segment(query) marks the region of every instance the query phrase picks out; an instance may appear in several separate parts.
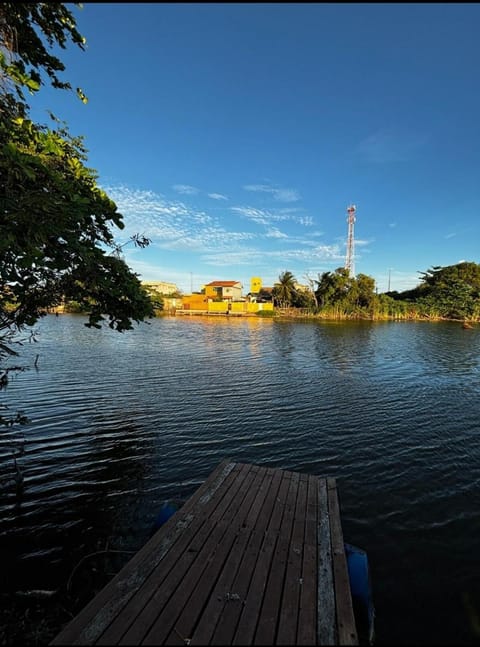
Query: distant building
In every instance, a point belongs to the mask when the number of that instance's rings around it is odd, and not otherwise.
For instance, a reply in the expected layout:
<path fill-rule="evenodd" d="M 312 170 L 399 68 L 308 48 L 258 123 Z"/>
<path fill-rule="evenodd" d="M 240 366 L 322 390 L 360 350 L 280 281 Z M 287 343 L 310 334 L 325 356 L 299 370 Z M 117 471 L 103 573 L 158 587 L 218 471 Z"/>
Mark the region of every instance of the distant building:
<path fill-rule="evenodd" d="M 142 282 L 142 286 L 148 290 L 163 295 L 168 295 L 180 292 L 176 284 L 162 281 L 149 281 L 147 282 Z"/>
<path fill-rule="evenodd" d="M 212 282 L 204 286 L 206 299 L 216 299 L 230 301 L 242 300 L 242 284 L 237 281 L 212 281 Z"/>

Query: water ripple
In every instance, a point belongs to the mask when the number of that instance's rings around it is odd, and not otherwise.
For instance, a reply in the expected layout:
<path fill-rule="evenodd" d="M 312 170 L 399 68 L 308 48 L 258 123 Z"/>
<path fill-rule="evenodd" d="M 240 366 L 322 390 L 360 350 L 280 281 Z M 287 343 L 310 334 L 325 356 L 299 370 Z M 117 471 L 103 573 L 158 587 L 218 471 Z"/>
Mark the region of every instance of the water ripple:
<path fill-rule="evenodd" d="M 39 323 L 39 343 L 25 348 L 24 360 L 31 365 L 39 353 L 38 371 L 32 368 L 15 376 L 4 395 L 11 411 L 24 410 L 32 420 L 24 429 L 5 432 L 0 445 L 0 483 L 7 484 L 0 497 L 0 540 L 7 557 L 7 588 L 56 588 L 78 559 L 104 541 L 136 549 L 148 536 L 150 524 L 164 498 L 188 498 L 223 457 L 338 478 L 345 538 L 367 548 L 374 562 L 375 583 L 382 596 L 377 605 L 379 636 L 388 637 L 393 626 L 401 643 L 410 634 L 421 639 L 422 631 L 399 610 L 409 604 L 402 596 L 418 568 L 431 586 L 428 598 L 422 599 L 423 621 L 430 626 L 432 639 L 469 637 L 468 627 L 450 614 L 447 627 L 435 634 L 436 619 L 443 604 L 436 583 L 436 567 L 420 566 L 423 560 L 442 560 L 459 595 L 473 586 L 470 563 L 473 536 L 478 536 L 480 519 L 475 500 L 480 482 L 480 379 L 480 334 L 474 329 L 467 336 L 458 324 L 280 323 L 265 320 L 159 319 L 121 336 L 105 328 L 98 332 L 86 330 L 79 316 L 47 317 Z M 23 490 L 15 488 L 14 454 L 24 474 Z"/>

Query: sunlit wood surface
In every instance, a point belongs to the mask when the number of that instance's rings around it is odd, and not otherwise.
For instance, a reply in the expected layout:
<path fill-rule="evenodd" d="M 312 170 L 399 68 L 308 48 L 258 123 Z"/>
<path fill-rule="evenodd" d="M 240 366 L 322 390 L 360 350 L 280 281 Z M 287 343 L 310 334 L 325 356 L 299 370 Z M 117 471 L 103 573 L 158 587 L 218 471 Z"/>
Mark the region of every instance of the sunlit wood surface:
<path fill-rule="evenodd" d="M 246 464 L 223 461 L 194 494 L 95 598 L 61 632 L 51 644 L 200 645 L 299 645 L 358 644 L 352 607 L 335 479 Z"/>

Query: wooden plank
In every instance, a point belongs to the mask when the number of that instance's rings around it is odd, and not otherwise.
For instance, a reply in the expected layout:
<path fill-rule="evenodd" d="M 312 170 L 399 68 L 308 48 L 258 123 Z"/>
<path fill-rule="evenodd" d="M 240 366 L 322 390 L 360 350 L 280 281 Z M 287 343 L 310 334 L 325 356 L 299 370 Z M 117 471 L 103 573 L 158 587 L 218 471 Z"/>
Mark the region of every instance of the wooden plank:
<path fill-rule="evenodd" d="M 185 504 L 154 536 L 117 575 L 53 641 L 52 645 L 71 644 L 253 644 L 358 645 L 344 545 L 336 480 L 277 469 L 223 461 Z"/>
<path fill-rule="evenodd" d="M 193 642 L 193 636 L 195 628 L 200 621 L 205 626 L 205 620 L 213 624 L 212 633 L 215 626 L 213 622 L 215 615 L 209 618 L 207 612 L 217 601 L 217 606 L 225 604 L 226 593 L 232 593 L 230 588 L 225 589 L 219 581 L 233 578 L 236 568 L 236 563 L 243 552 L 244 546 L 254 527 L 272 479 L 272 470 L 268 468 L 259 468 L 257 476 L 244 500 L 237 505 L 237 509 L 234 513 L 235 523 L 231 524 L 211 558 L 210 563 L 193 591 L 176 623 L 173 631 L 166 640 L 166 644 L 181 644 L 180 636 L 188 637 L 189 643 Z M 209 639 L 201 642 L 201 644 L 209 644 Z M 229 599 L 235 600 L 237 596 L 233 596 Z"/>
<path fill-rule="evenodd" d="M 196 550 L 195 542 L 200 537 L 211 532 L 211 519 L 221 517 L 230 500 L 234 497 L 240 485 L 246 477 L 248 470 L 237 464 L 231 474 L 222 487 L 216 490 L 213 497 L 209 498 L 209 493 L 202 495 L 199 500 L 205 505 L 198 508 L 195 518 L 172 549 L 150 574 L 141 587 L 137 590 L 114 623 L 105 631 L 98 642 L 102 644 L 114 644 L 122 641 L 128 632 L 133 631 L 137 637 L 147 632 L 152 623 L 151 612 L 155 615 L 160 608 L 162 601 L 159 597 L 158 589 L 162 586 L 166 596 L 172 586 L 172 582 L 179 581 L 193 558 Z M 155 605 L 152 601 L 153 596 L 157 596 Z"/>
<path fill-rule="evenodd" d="M 278 622 L 278 616 L 283 588 L 288 557 L 288 551 L 293 523 L 298 489 L 299 473 L 292 473 L 289 490 L 286 502 L 278 539 L 274 552 L 262 607 L 254 640 L 255 645 L 274 645 Z"/>
<path fill-rule="evenodd" d="M 178 555 L 185 552 L 188 554 L 193 538 L 201 532 L 208 532 L 205 526 L 209 517 L 216 514 L 220 514 L 230 498 L 234 496 L 240 479 L 245 478 L 245 473 L 241 471 L 240 466 L 235 465 L 235 467 L 224 481 L 222 485 L 213 492 L 208 490 L 199 497 L 199 505 L 190 511 L 186 510 L 187 517 L 193 517 L 190 524 L 186 526 L 177 541 L 155 566 L 123 607 L 115 620 L 98 639 L 97 643 L 106 645 L 120 642 L 125 633 L 130 629 L 131 625 L 138 622 L 140 628 L 144 620 L 144 610 L 157 590 L 164 580 L 175 569 L 174 577 L 181 577 L 181 567 L 177 567 Z M 177 514 L 179 521 L 176 523 L 183 523 L 186 504 Z M 146 631 L 152 622 L 147 621 L 147 627 Z M 150 556 L 151 560 L 155 556 Z"/>
<path fill-rule="evenodd" d="M 336 480 L 332 478 L 327 478 L 327 492 L 329 508 L 330 525 L 335 593 L 338 639 L 338 643 L 342 645 L 358 645 L 358 638 L 356 629 L 345 553 L 342 530 L 340 520 L 340 512 L 336 484 Z"/>
<path fill-rule="evenodd" d="M 238 496 L 244 497 L 249 490 L 250 485 L 257 472 L 255 466 L 242 466 L 236 480 L 235 485 L 241 480 L 239 487 L 231 487 L 231 496 L 226 496 L 219 505 L 205 521 L 200 531 L 195 534 L 187 550 L 177 553 L 175 568 L 169 572 L 167 576 L 157 588 L 130 628 L 124 635 L 118 644 L 125 645 L 137 644 L 149 641 L 159 644 L 168 634 L 185 603 L 184 599 L 188 592 L 186 585 L 192 581 L 192 564 L 198 564 L 193 571 L 193 575 L 205 567 L 211 548 L 211 541 L 216 543 L 233 520 L 231 503 Z M 156 633 L 163 636 L 157 638 Z M 177 604 L 182 604 L 178 610 Z"/>
<path fill-rule="evenodd" d="M 265 533 L 246 599 L 237 627 L 233 642 L 236 645 L 252 645 L 261 609 L 274 552 L 278 539 L 287 497 L 289 491 L 292 473 L 284 471 L 280 472 L 281 478 L 280 487 L 273 503 L 273 511 Z"/>
<path fill-rule="evenodd" d="M 317 526 L 318 496 L 317 496 L 319 477 L 309 475 L 308 480 L 308 488 L 305 521 L 305 534 L 304 541 L 300 599 L 296 645 L 315 645 L 317 640 L 317 580 L 318 576 L 317 553 Z"/>
<path fill-rule="evenodd" d="M 262 514 L 258 517 L 256 526 L 252 530 L 233 584 L 233 590 L 236 595 L 234 599 L 228 602 L 211 638 L 210 644 L 215 645 L 231 644 L 245 602 L 247 598 L 252 575 L 255 569 L 261 545 L 264 539 L 266 529 L 271 517 L 281 479 L 281 473 L 276 471 L 274 480 L 271 486 L 269 495 L 262 509 Z"/>
<path fill-rule="evenodd" d="M 231 608 L 236 605 L 242 609 L 244 594 L 238 584 L 238 574 L 245 575 L 245 555 L 251 548 L 251 540 L 258 534 L 263 533 L 262 527 L 268 522 L 281 479 L 281 471 L 270 468 L 266 470 L 266 476 L 257 494 L 251 513 L 239 533 L 213 590 L 199 622 L 192 633 L 191 645 L 201 645 L 210 644 L 220 617 L 225 618 L 223 614 L 226 607 Z"/>
<path fill-rule="evenodd" d="M 280 610 L 277 634 L 275 643 L 281 645 L 292 645 L 296 643 L 302 573 L 303 552 L 308 484 L 308 475 L 301 474 L 299 480 L 295 515 L 290 544 L 288 548 L 288 557 L 286 573 Z"/>
<path fill-rule="evenodd" d="M 97 640 L 152 571 L 196 517 L 198 507 L 208 506 L 215 493 L 224 483 L 235 469 L 235 463 L 223 460 L 181 509 L 181 515 L 176 513 L 145 545 L 97 596 L 53 639 L 52 645 L 92 644 Z"/>
<path fill-rule="evenodd" d="M 330 524 L 327 491 L 327 482 L 324 478 L 318 482 L 318 518 L 317 535 L 318 549 L 317 553 L 318 561 L 317 630 L 317 639 L 319 645 L 335 645 L 337 641 L 334 583 L 332 565 L 332 555 L 330 533 Z"/>

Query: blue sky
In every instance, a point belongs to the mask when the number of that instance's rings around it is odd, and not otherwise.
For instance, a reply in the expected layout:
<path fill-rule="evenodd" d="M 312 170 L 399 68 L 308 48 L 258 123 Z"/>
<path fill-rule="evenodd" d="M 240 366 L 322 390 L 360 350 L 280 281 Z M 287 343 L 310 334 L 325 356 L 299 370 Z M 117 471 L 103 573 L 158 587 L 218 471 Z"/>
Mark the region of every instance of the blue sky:
<path fill-rule="evenodd" d="M 435 265 L 447 266 L 465 260 L 480 263 L 480 57 L 478 39 L 480 4 L 221 4 L 189 4 L 85 3 L 82 11 L 72 6 L 79 30 L 87 39 L 86 53 L 70 45 L 60 56 L 67 66 L 63 77 L 84 90 L 90 101 L 84 106 L 73 94 L 44 88 L 31 101 L 33 118 L 47 123 L 46 107 L 68 123 L 72 134 L 84 135 L 89 154 L 88 165 L 98 170 L 99 181 L 119 207 L 126 225 L 117 240 L 137 232 L 152 238 L 148 249 L 125 248 L 126 261 L 143 279 L 173 281 L 185 293 L 215 279 L 241 281 L 248 293 L 251 276 L 260 276 L 265 286 L 273 285 L 282 271 L 290 270 L 300 283 L 345 264 L 348 204 L 357 205 L 355 229 L 355 271 L 375 277 L 379 293 L 390 289 L 405 290 L 417 285 L 420 273 Z"/>

